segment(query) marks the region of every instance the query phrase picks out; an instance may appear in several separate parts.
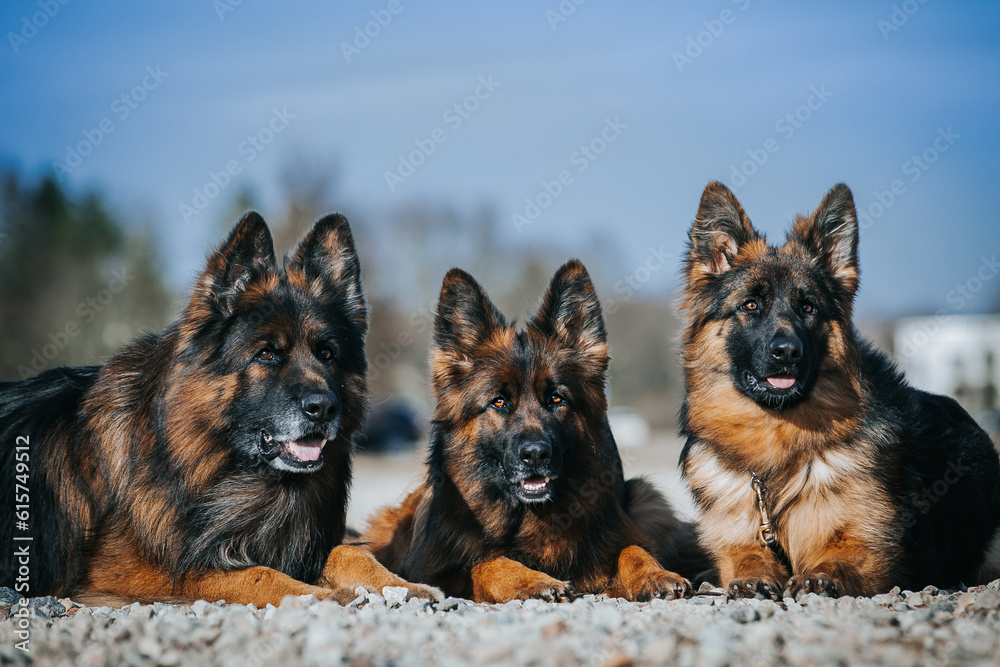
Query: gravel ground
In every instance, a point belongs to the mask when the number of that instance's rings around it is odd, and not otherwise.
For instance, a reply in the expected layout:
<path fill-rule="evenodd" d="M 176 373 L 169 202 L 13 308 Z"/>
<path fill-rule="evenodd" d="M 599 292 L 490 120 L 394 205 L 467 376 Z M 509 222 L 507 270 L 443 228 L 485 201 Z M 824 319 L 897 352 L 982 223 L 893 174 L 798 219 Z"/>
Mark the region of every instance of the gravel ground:
<path fill-rule="evenodd" d="M 346 607 L 311 597 L 287 598 L 278 609 L 199 601 L 190 606 L 132 605 L 119 609 L 74 606 L 69 600 L 34 598 L 22 613 L 22 603 L 0 602 L 0 660 L 3 664 L 76 665 L 229 665 L 240 667 L 263 665 L 594 665 L 613 666 L 666 664 L 691 665 L 871 664 L 898 665 L 1000 665 L 1000 583 L 959 592 L 893 592 L 871 598 L 824 598 L 810 594 L 778 604 L 770 601 L 727 601 L 718 588 L 686 600 L 637 603 L 591 596 L 560 604 L 531 601 L 491 606 L 451 598 L 435 605 L 423 599 L 405 600 L 405 589 L 384 589 L 383 594 L 367 593 Z M 16 648 L 23 613 L 27 614 L 30 654 Z M 10 589 L 0 589 L 0 600 L 16 597 Z"/>
<path fill-rule="evenodd" d="M 830 599 L 809 595 L 777 604 L 769 601 L 726 601 L 721 590 L 704 588 L 691 600 L 634 603 L 590 595 L 562 605 L 534 601 L 485 606 L 451 598 L 435 605 L 425 600 L 405 600 L 405 589 L 385 589 L 382 595 L 367 593 L 347 607 L 309 597 L 287 599 L 278 609 L 200 602 L 190 606 L 132 605 L 121 609 L 80 607 L 70 601 L 36 597 L 23 606 L 15 592 L 0 588 L 0 664 L 79 665 L 231 665 L 238 667 L 309 665 L 587 665 L 619 667 L 658 664 L 739 666 L 856 664 L 887 665 L 1000 665 L 1000 579 L 988 586 L 959 591 L 893 592 L 873 598 Z M 374 507 L 396 501 L 420 480 L 424 453 L 420 450 L 388 457 L 358 456 L 350 519 L 358 527 Z M 680 441 L 663 435 L 648 446 L 621 450 L 627 474 L 644 474 L 665 491 L 681 515 L 690 516 L 692 506 L 675 470 Z M 22 622 L 28 623 L 30 654 L 16 649 Z"/>

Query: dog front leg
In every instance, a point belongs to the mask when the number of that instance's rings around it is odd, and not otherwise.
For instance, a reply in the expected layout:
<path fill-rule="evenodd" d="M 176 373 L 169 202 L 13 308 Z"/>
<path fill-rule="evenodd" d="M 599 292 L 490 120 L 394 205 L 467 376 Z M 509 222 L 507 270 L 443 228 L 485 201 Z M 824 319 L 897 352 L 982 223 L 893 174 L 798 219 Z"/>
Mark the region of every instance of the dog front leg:
<path fill-rule="evenodd" d="M 782 583 L 788 579 L 790 573 L 765 546 L 750 545 L 731 548 L 725 551 L 719 561 L 719 577 L 730 598 L 752 598 L 757 597 L 780 600 L 783 588 Z"/>
<path fill-rule="evenodd" d="M 607 594 L 616 597 L 621 597 L 634 601 L 648 601 L 654 598 L 679 598 L 691 595 L 691 585 L 686 579 L 663 568 L 657 560 L 643 548 L 633 545 L 622 550 L 619 556 L 617 574 Z"/>
<path fill-rule="evenodd" d="M 323 570 L 321 583 L 336 589 L 354 590 L 359 586 L 380 591 L 386 586 L 407 588 L 410 597 L 414 597 L 440 601 L 444 599 L 444 593 L 435 587 L 412 583 L 396 575 L 380 564 L 373 554 L 363 548 L 353 545 L 340 545 L 331 550 Z"/>
<path fill-rule="evenodd" d="M 572 596 L 572 590 L 568 582 L 558 580 L 544 573 L 531 569 L 516 561 L 503 557 L 499 557 L 474 565 L 471 574 L 474 602 L 501 603 L 516 599 L 523 600 L 535 598 L 551 601 L 563 601 Z"/>

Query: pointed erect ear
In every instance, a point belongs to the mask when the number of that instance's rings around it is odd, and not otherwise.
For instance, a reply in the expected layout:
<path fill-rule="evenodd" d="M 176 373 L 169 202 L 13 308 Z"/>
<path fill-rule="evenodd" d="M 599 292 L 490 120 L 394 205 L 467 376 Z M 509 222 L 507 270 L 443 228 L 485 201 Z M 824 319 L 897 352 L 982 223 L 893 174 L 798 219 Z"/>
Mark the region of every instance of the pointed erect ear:
<path fill-rule="evenodd" d="M 566 347 L 601 356 L 608 361 L 607 335 L 601 306 L 587 270 L 580 261 L 575 259 L 567 262 L 555 273 L 543 298 L 538 312 L 532 320 L 531 325 L 546 335 L 555 337 Z"/>
<path fill-rule="evenodd" d="M 276 262 L 271 234 L 262 217 L 254 211 L 248 211 L 235 225 L 226 241 L 209 257 L 206 268 L 199 279 L 192 297 L 193 301 L 213 303 L 220 312 L 227 315 L 232 312 L 232 301 L 241 294 L 252 280 L 276 268 Z"/>
<path fill-rule="evenodd" d="M 746 245 L 754 241 L 763 241 L 764 237 L 755 230 L 736 197 L 725 185 L 719 182 L 712 182 L 704 189 L 696 219 L 689 233 L 689 247 L 685 264 L 685 270 L 689 283 L 701 278 L 720 274 L 730 270 L 734 259 Z"/>
<path fill-rule="evenodd" d="M 368 309 L 362 281 L 360 262 L 349 224 L 345 216 L 336 213 L 328 215 L 317 220 L 295 248 L 285 259 L 286 273 L 300 272 L 304 276 L 307 287 L 315 296 L 323 301 L 339 297 L 340 302 L 345 305 L 352 319 L 366 331 L 368 320 Z"/>
<path fill-rule="evenodd" d="M 846 184 L 838 184 L 828 192 L 819 206 L 810 218 L 798 217 L 789 236 L 789 241 L 801 244 L 810 253 L 821 260 L 853 296 L 859 284 L 858 249 L 858 225 L 856 209 L 852 193 Z"/>
<path fill-rule="evenodd" d="M 487 339 L 492 332 L 506 326 L 506 321 L 482 288 L 471 275 L 460 269 L 454 267 L 446 275 L 442 284 L 435 321 L 434 340 L 434 351 L 446 354 L 451 358 L 466 360 L 471 357 L 476 346 Z"/>

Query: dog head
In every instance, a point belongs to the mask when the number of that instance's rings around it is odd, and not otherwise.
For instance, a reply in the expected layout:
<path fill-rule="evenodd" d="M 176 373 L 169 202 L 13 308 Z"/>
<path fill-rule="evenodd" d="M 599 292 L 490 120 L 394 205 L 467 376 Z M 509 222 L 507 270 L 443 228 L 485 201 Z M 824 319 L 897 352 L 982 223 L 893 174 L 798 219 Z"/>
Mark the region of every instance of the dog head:
<path fill-rule="evenodd" d="M 433 384 L 436 400 L 435 422 L 437 434 L 447 434 L 438 453 L 443 470 L 470 504 L 499 500 L 509 504 L 533 504 L 556 500 L 561 483 L 579 466 L 586 432 L 604 433 L 606 426 L 605 376 L 609 360 L 604 321 L 594 288 L 582 263 L 569 261 L 555 274 L 536 314 L 523 329 L 508 323 L 476 281 L 461 269 L 452 269 L 444 279 L 436 316 L 432 361 Z"/>
<path fill-rule="evenodd" d="M 819 378 L 833 366 L 856 365 L 851 324 L 852 306 L 859 279 L 857 252 L 858 226 L 853 198 L 848 186 L 841 184 L 831 189 L 811 217 L 797 217 L 783 247 L 769 247 L 764 236 L 754 228 L 734 194 L 720 182 L 707 185 L 690 236 L 686 260 L 684 305 L 690 317 L 686 345 L 686 367 L 726 373 L 739 391 L 763 407 L 781 410 L 807 400 Z"/>
<path fill-rule="evenodd" d="M 262 469 L 304 474 L 322 469 L 325 449 L 350 450 L 352 435 L 365 415 L 367 384 L 364 345 L 368 324 L 368 312 L 360 274 L 360 266 L 347 219 L 337 214 L 318 219 L 280 267 L 275 257 L 271 235 L 261 215 L 250 211 L 236 225 L 225 242 L 210 257 L 178 326 L 180 348 L 168 381 L 168 419 L 175 421 L 173 433 L 197 443 L 202 437 L 225 443 L 245 462 Z"/>

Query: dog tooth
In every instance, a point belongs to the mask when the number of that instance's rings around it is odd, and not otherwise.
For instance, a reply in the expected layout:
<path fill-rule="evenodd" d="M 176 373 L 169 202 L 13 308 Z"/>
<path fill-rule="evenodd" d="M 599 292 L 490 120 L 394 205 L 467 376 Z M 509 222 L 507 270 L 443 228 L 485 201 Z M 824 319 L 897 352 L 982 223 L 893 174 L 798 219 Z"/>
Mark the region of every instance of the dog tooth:
<path fill-rule="evenodd" d="M 329 439 L 325 438 L 321 441 L 320 445 L 320 449 L 321 449 L 327 444 L 328 440 Z"/>

